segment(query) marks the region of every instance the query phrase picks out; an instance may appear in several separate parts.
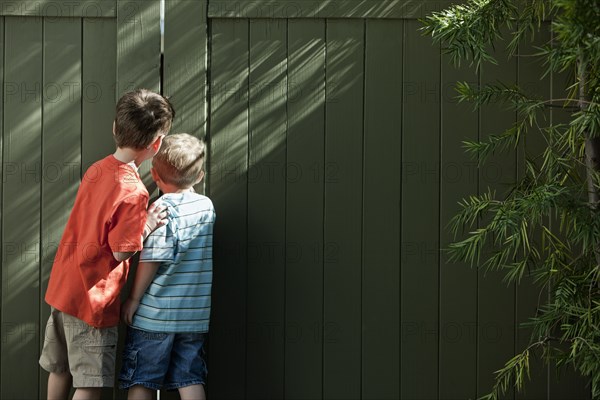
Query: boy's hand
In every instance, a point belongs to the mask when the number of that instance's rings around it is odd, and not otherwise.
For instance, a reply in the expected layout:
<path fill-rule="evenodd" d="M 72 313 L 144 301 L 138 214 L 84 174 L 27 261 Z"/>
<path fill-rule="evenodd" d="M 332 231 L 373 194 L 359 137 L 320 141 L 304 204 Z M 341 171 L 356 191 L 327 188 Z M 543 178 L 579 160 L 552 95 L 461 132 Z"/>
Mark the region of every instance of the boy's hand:
<path fill-rule="evenodd" d="M 144 231 L 144 239 L 151 233 L 156 229 L 167 224 L 167 210 L 165 206 L 159 205 L 155 202 L 156 203 L 151 204 L 147 212 L 147 217 L 145 226 Z"/>
<path fill-rule="evenodd" d="M 121 310 L 122 320 L 128 325 L 132 324 L 133 317 L 138 309 L 140 300 L 136 300 L 129 297 L 122 306 Z"/>

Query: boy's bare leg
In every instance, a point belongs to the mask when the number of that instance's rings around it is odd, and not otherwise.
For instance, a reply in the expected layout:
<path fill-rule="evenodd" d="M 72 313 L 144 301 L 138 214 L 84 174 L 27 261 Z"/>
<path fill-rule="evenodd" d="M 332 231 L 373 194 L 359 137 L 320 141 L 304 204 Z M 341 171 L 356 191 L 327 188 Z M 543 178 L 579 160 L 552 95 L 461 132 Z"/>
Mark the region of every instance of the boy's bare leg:
<path fill-rule="evenodd" d="M 51 372 L 49 375 L 48 381 L 47 400 L 65 400 L 68 398 L 71 386 L 72 378 L 70 372 L 58 373 Z"/>
<path fill-rule="evenodd" d="M 128 400 L 153 400 L 155 391 L 140 385 L 136 385 L 129 388 L 128 393 Z"/>
<path fill-rule="evenodd" d="M 203 384 L 194 385 L 178 388 L 181 400 L 205 400 L 206 398 Z"/>
<path fill-rule="evenodd" d="M 102 388 L 98 387 L 93 387 L 95 388 L 77 388 L 73 397 L 73 400 L 100 400 L 102 391 Z"/>

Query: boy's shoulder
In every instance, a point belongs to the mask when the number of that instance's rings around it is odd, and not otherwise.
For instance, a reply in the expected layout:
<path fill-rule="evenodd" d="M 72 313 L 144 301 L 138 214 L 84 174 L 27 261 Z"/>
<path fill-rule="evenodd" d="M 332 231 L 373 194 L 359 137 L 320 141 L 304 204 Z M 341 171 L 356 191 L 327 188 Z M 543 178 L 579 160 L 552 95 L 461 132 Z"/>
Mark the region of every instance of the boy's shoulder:
<path fill-rule="evenodd" d="M 184 193 L 165 193 L 156 200 L 168 206 L 175 207 L 201 207 L 205 208 L 214 209 L 213 204 L 209 197 L 204 195 L 193 192 L 188 192 Z"/>
<path fill-rule="evenodd" d="M 184 193 L 170 193 L 164 194 L 156 200 L 158 203 L 167 207 L 168 212 L 171 217 L 191 219 L 199 218 L 203 220 L 214 219 L 215 213 L 212 201 L 206 196 L 192 192 L 188 192 Z"/>
<path fill-rule="evenodd" d="M 190 227 L 194 226 L 201 230 L 207 229 L 215 222 L 216 216 L 213 206 L 212 201 L 206 196 L 190 192 L 185 193 L 167 193 L 158 198 L 156 202 L 166 207 L 168 215 L 168 222 L 166 229 L 176 233 L 181 229 L 185 229 L 185 235 L 190 234 L 194 231 L 189 229 Z"/>
<path fill-rule="evenodd" d="M 86 190 L 99 190 L 111 192 L 120 196 L 137 195 L 148 198 L 148 192 L 139 175 L 135 166 L 119 161 L 111 154 L 93 163 L 86 171 L 82 179 L 82 183 Z"/>

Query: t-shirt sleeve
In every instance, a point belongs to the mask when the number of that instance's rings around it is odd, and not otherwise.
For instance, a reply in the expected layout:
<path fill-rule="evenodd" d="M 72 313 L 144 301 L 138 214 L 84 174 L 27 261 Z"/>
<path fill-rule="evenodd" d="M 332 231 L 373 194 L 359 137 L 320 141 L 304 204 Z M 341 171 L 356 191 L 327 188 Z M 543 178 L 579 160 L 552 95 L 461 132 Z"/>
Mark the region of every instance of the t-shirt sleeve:
<path fill-rule="evenodd" d="M 113 252 L 134 252 L 142 249 L 142 236 L 147 214 L 146 208 L 148 199 L 144 196 L 133 196 L 122 201 L 116 208 L 110 222 L 110 227 L 108 235 L 108 242 L 110 247 Z"/>
<path fill-rule="evenodd" d="M 158 228 L 149 235 L 145 241 L 140 256 L 140 261 L 149 262 L 172 262 L 175 258 L 175 244 L 176 246 L 174 235 L 171 228 L 171 221 L 167 224 Z"/>

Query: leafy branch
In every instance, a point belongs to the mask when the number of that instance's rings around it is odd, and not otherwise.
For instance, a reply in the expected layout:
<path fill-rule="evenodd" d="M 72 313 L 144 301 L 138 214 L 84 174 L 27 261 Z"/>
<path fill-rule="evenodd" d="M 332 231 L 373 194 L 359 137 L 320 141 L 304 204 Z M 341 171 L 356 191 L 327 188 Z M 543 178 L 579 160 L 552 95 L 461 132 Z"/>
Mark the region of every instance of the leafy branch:
<path fill-rule="evenodd" d="M 495 384 L 485 399 L 496 399 L 514 387 L 520 391 L 529 379 L 530 359 L 536 357 L 559 368 L 571 367 L 589 379 L 592 397 L 600 400 L 600 23 L 600 3 L 596 0 L 471 0 L 427 16 L 423 21 L 423 32 L 440 44 L 456 66 L 465 61 L 479 69 L 483 63 L 498 63 L 494 56 L 497 45 L 505 46 L 508 57 L 519 57 L 519 48 L 524 41 L 531 40 L 549 25 L 552 30 L 552 38 L 527 57 L 538 58 L 544 67 L 541 76 L 568 74 L 572 79 L 562 88 L 567 97 L 545 98 L 529 93 L 514 83 L 499 82 L 475 87 L 467 82 L 457 82 L 458 101 L 472 103 L 475 109 L 497 105 L 515 112 L 516 119 L 508 129 L 488 135 L 486 140 L 462 142 L 466 151 L 482 165 L 493 154 L 518 151 L 521 156 L 520 177 L 508 192 L 500 195 L 489 189 L 460 201 L 460 209 L 447 226 L 456 238 L 447 250 L 451 260 L 467 262 L 482 269 L 503 271 L 506 284 L 519 283 L 526 275 L 539 286 L 538 308 L 525 325 L 531 332 L 530 344 L 509 360 L 495 373 Z M 548 111 L 558 109 L 569 115 L 569 120 L 559 123 L 548 117 Z M 543 148 L 536 150 L 527 145 L 528 138 L 534 135 L 542 139 Z"/>

